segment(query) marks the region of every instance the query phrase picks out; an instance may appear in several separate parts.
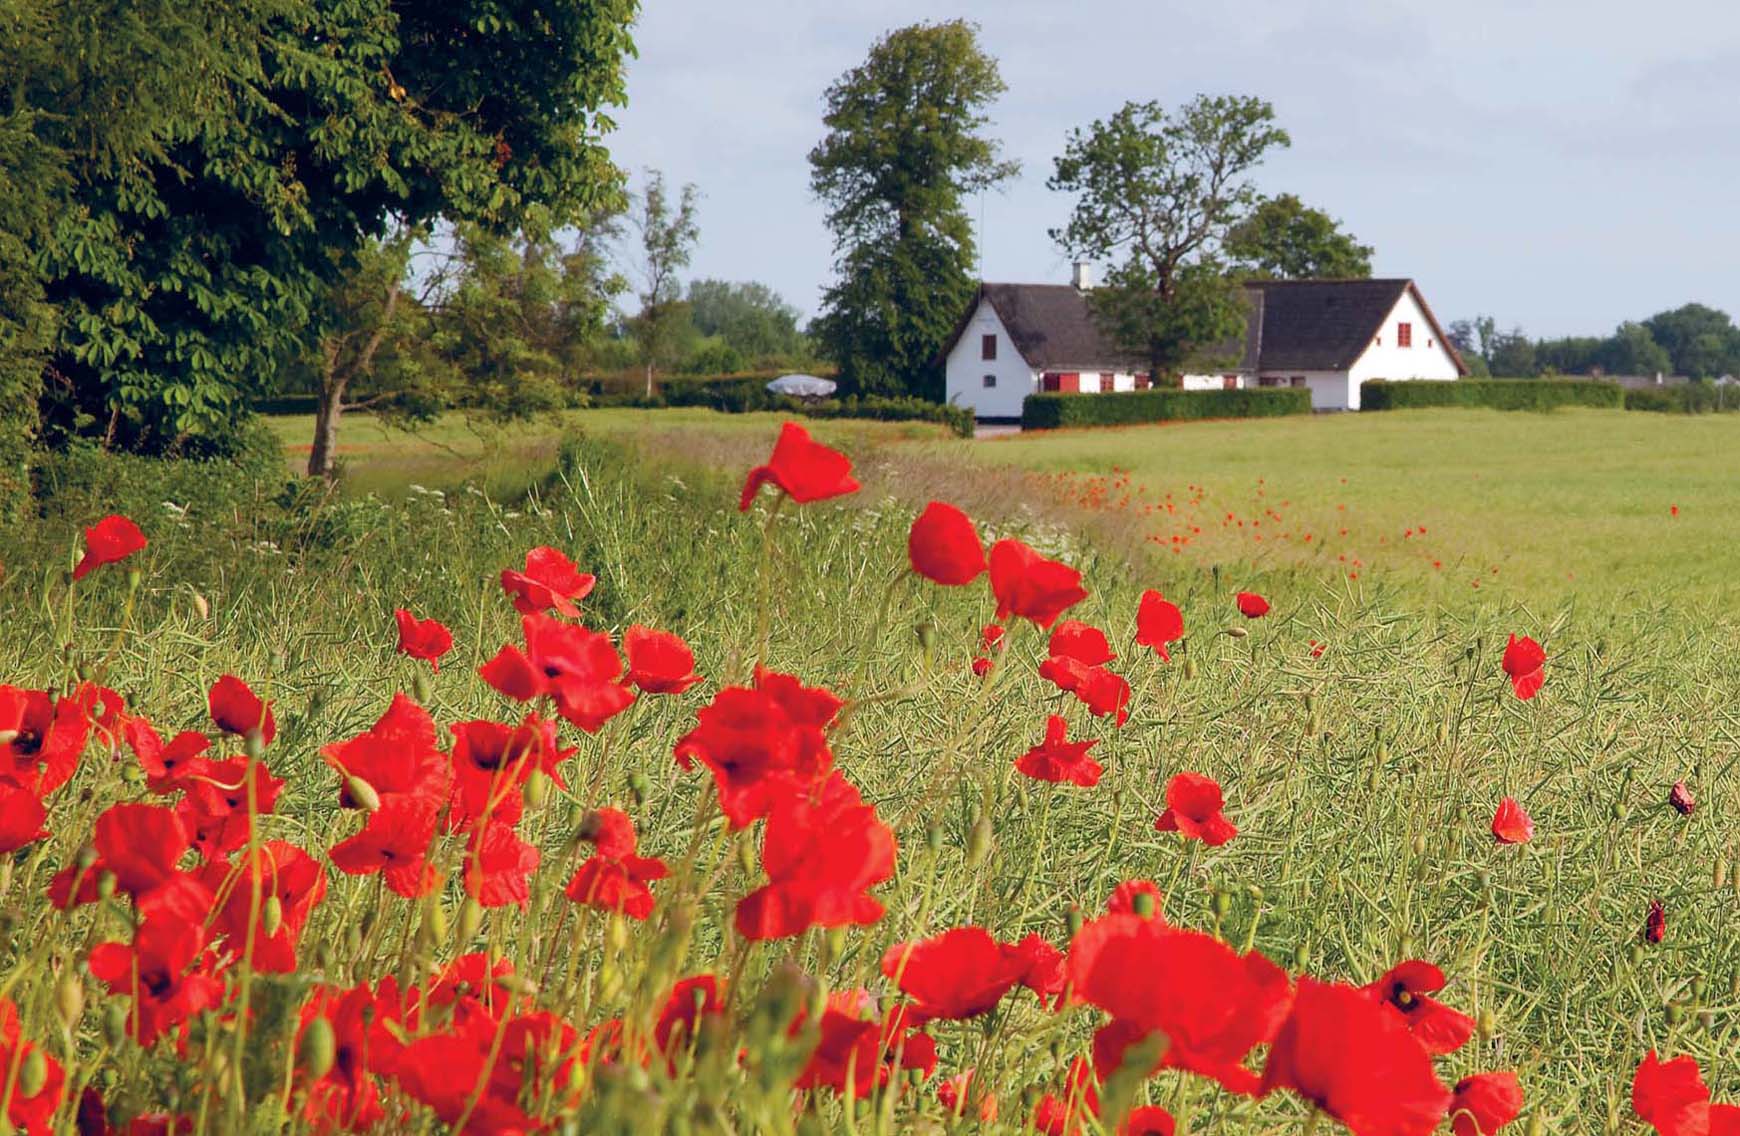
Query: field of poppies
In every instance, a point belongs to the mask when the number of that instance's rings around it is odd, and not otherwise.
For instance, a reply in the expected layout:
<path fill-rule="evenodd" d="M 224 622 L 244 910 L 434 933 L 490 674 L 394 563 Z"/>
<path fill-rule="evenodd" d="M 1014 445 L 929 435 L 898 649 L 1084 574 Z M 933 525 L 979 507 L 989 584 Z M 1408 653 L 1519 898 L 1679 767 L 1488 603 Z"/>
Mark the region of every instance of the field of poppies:
<path fill-rule="evenodd" d="M 19 537 L 0 583 L 8 630 L 0 640 L 0 1114 L 20 1132 L 1349 1132 L 1366 1135 L 1581 1132 L 1740 1133 L 1740 852 L 1733 829 L 1740 651 L 1729 619 L 1616 601 L 1437 603 L 1430 592 L 1250 557 L 1123 556 L 1060 514 L 971 517 L 928 483 L 873 497 L 858 482 L 877 454 L 838 452 L 789 423 L 763 441 L 761 464 L 718 473 L 648 464 L 597 440 L 564 445 L 556 475 L 510 503 L 463 489 L 334 502 L 279 526 L 179 515 L 93 517 L 72 542 L 50 528 Z"/>

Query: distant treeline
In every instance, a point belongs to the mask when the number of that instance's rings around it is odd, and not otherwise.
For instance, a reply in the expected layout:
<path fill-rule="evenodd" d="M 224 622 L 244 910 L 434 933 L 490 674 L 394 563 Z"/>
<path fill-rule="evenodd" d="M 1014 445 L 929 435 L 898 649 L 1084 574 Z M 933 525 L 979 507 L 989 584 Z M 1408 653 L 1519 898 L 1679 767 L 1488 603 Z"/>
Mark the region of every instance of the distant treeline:
<path fill-rule="evenodd" d="M 1689 303 L 1642 320 L 1622 322 L 1611 335 L 1532 339 L 1519 327 L 1504 332 L 1490 315 L 1451 323 L 1447 332 L 1475 376 L 1533 377 L 1547 375 L 1675 375 L 1698 379 L 1714 379 L 1726 375 L 1740 375 L 1740 330 L 1726 312 L 1700 303 Z"/>

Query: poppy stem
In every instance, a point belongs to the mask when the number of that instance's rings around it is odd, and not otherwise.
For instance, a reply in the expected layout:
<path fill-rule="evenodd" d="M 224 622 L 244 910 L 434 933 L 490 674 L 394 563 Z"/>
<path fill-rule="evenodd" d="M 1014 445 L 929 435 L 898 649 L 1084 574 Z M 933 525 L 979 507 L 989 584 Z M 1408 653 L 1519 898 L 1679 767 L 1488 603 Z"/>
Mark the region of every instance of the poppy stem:
<path fill-rule="evenodd" d="M 762 525 L 762 543 L 759 570 L 756 645 L 756 663 L 758 667 L 765 664 L 771 633 L 771 585 L 773 550 L 773 529 L 782 504 L 786 498 L 783 493 L 776 497 Z"/>

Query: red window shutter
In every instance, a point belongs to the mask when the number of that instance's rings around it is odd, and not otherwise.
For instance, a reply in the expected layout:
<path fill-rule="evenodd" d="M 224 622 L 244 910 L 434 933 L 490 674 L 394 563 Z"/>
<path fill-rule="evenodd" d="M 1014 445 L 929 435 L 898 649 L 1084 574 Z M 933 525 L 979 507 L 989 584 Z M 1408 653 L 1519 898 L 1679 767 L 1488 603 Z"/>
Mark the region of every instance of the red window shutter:
<path fill-rule="evenodd" d="M 1402 322 L 1397 324 L 1397 343 L 1399 347 L 1406 348 L 1411 347 L 1411 324 L 1406 322 Z"/>
<path fill-rule="evenodd" d="M 1100 375 L 1100 382 L 1099 389 L 1101 393 L 1112 393 L 1115 389 L 1115 379 L 1113 373 L 1106 373 L 1102 372 Z"/>
<path fill-rule="evenodd" d="M 981 336 L 981 354 L 982 360 L 990 361 L 997 359 L 997 337 L 994 333 Z"/>
<path fill-rule="evenodd" d="M 1062 392 L 1080 393 L 1080 373 L 1070 373 L 1063 373 L 1059 376 L 1060 382 L 1060 388 Z"/>

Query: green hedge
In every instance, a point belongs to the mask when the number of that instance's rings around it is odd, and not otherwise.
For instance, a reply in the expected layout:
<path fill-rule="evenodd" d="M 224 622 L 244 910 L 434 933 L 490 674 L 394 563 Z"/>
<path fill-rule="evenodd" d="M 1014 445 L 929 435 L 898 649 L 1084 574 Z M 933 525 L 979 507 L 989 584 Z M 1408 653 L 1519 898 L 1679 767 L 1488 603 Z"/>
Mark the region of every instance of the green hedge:
<path fill-rule="evenodd" d="M 764 379 L 728 378 L 665 384 L 650 399 L 640 394 L 596 394 L 589 399 L 589 406 L 654 408 L 677 407 L 706 407 L 727 413 L 777 412 L 824 418 L 852 418 L 891 421 L 923 421 L 943 424 L 960 437 L 972 437 L 975 419 L 969 409 L 913 397 L 851 396 L 836 399 L 804 400 L 769 392 Z"/>
<path fill-rule="evenodd" d="M 1310 391 L 1297 388 L 1188 391 L 1170 388 L 1118 393 L 1046 393 L 1030 395 L 1024 400 L 1022 422 L 1023 430 L 1049 429 L 1065 427 L 1116 425 L 1179 420 L 1260 417 L 1310 413 L 1311 405 Z"/>
<path fill-rule="evenodd" d="M 1574 406 L 1619 409 L 1624 406 L 1625 390 L 1613 382 L 1544 378 L 1540 379 L 1463 379 L 1452 381 L 1398 381 L 1370 380 L 1361 384 L 1361 409 L 1382 410 L 1439 407 L 1485 407 L 1507 410 L 1530 410 L 1543 411 L 1565 406 Z"/>
<path fill-rule="evenodd" d="M 1700 380 L 1680 385 L 1626 389 L 1624 403 L 1626 410 L 1674 413 L 1740 412 L 1740 387 L 1719 387 L 1709 380 Z"/>

